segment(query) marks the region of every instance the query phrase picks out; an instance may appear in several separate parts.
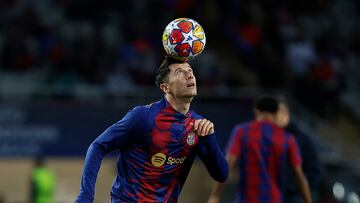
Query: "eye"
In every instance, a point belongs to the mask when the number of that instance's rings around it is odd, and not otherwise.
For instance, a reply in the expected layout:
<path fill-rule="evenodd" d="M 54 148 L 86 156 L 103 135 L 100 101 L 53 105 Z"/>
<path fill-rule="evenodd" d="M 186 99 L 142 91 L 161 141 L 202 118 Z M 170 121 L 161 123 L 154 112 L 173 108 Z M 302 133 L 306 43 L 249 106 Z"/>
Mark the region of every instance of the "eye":
<path fill-rule="evenodd" d="M 182 69 L 177 69 L 175 72 L 175 74 L 178 74 L 183 73 L 184 70 Z"/>

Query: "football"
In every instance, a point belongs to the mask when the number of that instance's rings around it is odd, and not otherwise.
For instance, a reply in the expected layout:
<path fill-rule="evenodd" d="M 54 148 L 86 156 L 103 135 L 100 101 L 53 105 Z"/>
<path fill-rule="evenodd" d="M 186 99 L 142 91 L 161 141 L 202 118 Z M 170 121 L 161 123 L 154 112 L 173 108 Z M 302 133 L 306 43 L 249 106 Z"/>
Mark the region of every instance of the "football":
<path fill-rule="evenodd" d="M 203 29 L 200 24 L 193 20 L 189 18 L 178 18 L 169 23 L 164 30 L 162 40 L 165 51 L 172 57 L 181 60 L 185 61 L 190 60 L 202 53 L 204 49 L 206 42 L 206 38 L 205 33 Z"/>

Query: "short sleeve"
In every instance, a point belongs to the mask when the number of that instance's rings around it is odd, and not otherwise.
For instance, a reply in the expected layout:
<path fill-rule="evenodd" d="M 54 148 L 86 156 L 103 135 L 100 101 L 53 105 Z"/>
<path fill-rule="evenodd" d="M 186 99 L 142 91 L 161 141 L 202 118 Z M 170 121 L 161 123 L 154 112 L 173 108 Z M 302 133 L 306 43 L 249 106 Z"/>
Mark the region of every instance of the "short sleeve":
<path fill-rule="evenodd" d="M 302 158 L 299 149 L 298 145 L 293 135 L 290 135 L 288 139 L 288 148 L 289 160 L 292 167 L 303 164 L 302 163 Z"/>

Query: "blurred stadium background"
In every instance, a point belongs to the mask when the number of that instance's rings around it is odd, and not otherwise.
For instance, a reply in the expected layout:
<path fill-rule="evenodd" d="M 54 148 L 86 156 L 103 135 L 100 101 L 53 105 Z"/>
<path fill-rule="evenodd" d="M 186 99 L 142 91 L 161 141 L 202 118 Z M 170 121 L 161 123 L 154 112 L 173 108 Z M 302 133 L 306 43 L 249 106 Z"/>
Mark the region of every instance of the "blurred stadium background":
<path fill-rule="evenodd" d="M 179 17 L 193 18 L 203 26 L 207 36 L 207 44 L 204 52 L 192 62 L 199 82 L 199 94 L 193 106 L 198 112 L 205 115 L 215 123 L 220 144 L 224 147 L 234 123 L 252 119 L 251 102 L 256 95 L 263 92 L 272 92 L 285 95 L 290 103 L 293 118 L 308 135 L 315 141 L 324 173 L 319 202 L 341 202 L 358 203 L 360 192 L 360 47 L 360 2 L 355 0 L 296 0 L 292 1 L 274 0 L 222 0 L 182 0 L 135 0 L 0 0 L 0 203 L 29 203 L 31 170 L 34 158 L 40 155 L 46 157 L 46 166 L 55 172 L 57 178 L 56 203 L 72 202 L 79 191 L 79 187 L 83 161 L 87 147 L 105 128 L 119 119 L 131 108 L 139 104 L 145 104 L 161 98 L 161 94 L 154 84 L 154 74 L 164 55 L 161 40 L 163 30 L 170 21 Z M 212 181 L 199 160 L 193 168 L 181 196 L 180 202 L 189 203 L 206 202 Z M 95 203 L 108 203 L 110 187 L 115 173 L 115 156 L 108 156 L 101 168 L 97 183 Z M 235 188 L 236 178 L 231 176 L 224 202 L 230 202 Z"/>

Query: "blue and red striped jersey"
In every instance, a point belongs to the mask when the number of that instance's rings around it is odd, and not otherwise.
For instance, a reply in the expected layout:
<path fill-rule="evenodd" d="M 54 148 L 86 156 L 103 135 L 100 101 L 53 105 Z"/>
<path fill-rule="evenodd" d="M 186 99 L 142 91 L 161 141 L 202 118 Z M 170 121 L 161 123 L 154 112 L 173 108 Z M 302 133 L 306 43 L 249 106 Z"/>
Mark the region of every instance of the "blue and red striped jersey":
<path fill-rule="evenodd" d="M 292 166 L 301 165 L 301 157 L 294 136 L 269 121 L 253 121 L 244 124 L 240 124 L 234 127 L 227 149 L 227 153 L 237 158 L 239 164 L 240 178 L 235 202 L 248 203 L 279 203 L 283 201 L 282 192 L 282 185 L 284 181 L 286 166 L 289 161 Z"/>
<path fill-rule="evenodd" d="M 198 155 L 205 165 L 211 176 L 216 180 L 222 182 L 227 178 L 228 172 L 228 166 L 223 154 L 217 142 L 214 134 L 203 137 L 199 137 L 195 135 L 192 129 L 193 120 L 203 118 L 191 110 L 185 115 L 174 110 L 164 97 L 164 99 L 146 106 L 140 106 L 136 107 L 130 111 L 119 121 L 107 129 L 90 145 L 86 155 L 81 184 L 80 193 L 76 201 L 80 203 L 93 201 L 96 179 L 102 159 L 107 153 L 120 148 L 120 153 L 117 164 L 118 172 L 113 184 L 111 194 L 112 203 L 129 202 L 177 202 L 180 192 L 189 172 L 194 159 Z"/>

